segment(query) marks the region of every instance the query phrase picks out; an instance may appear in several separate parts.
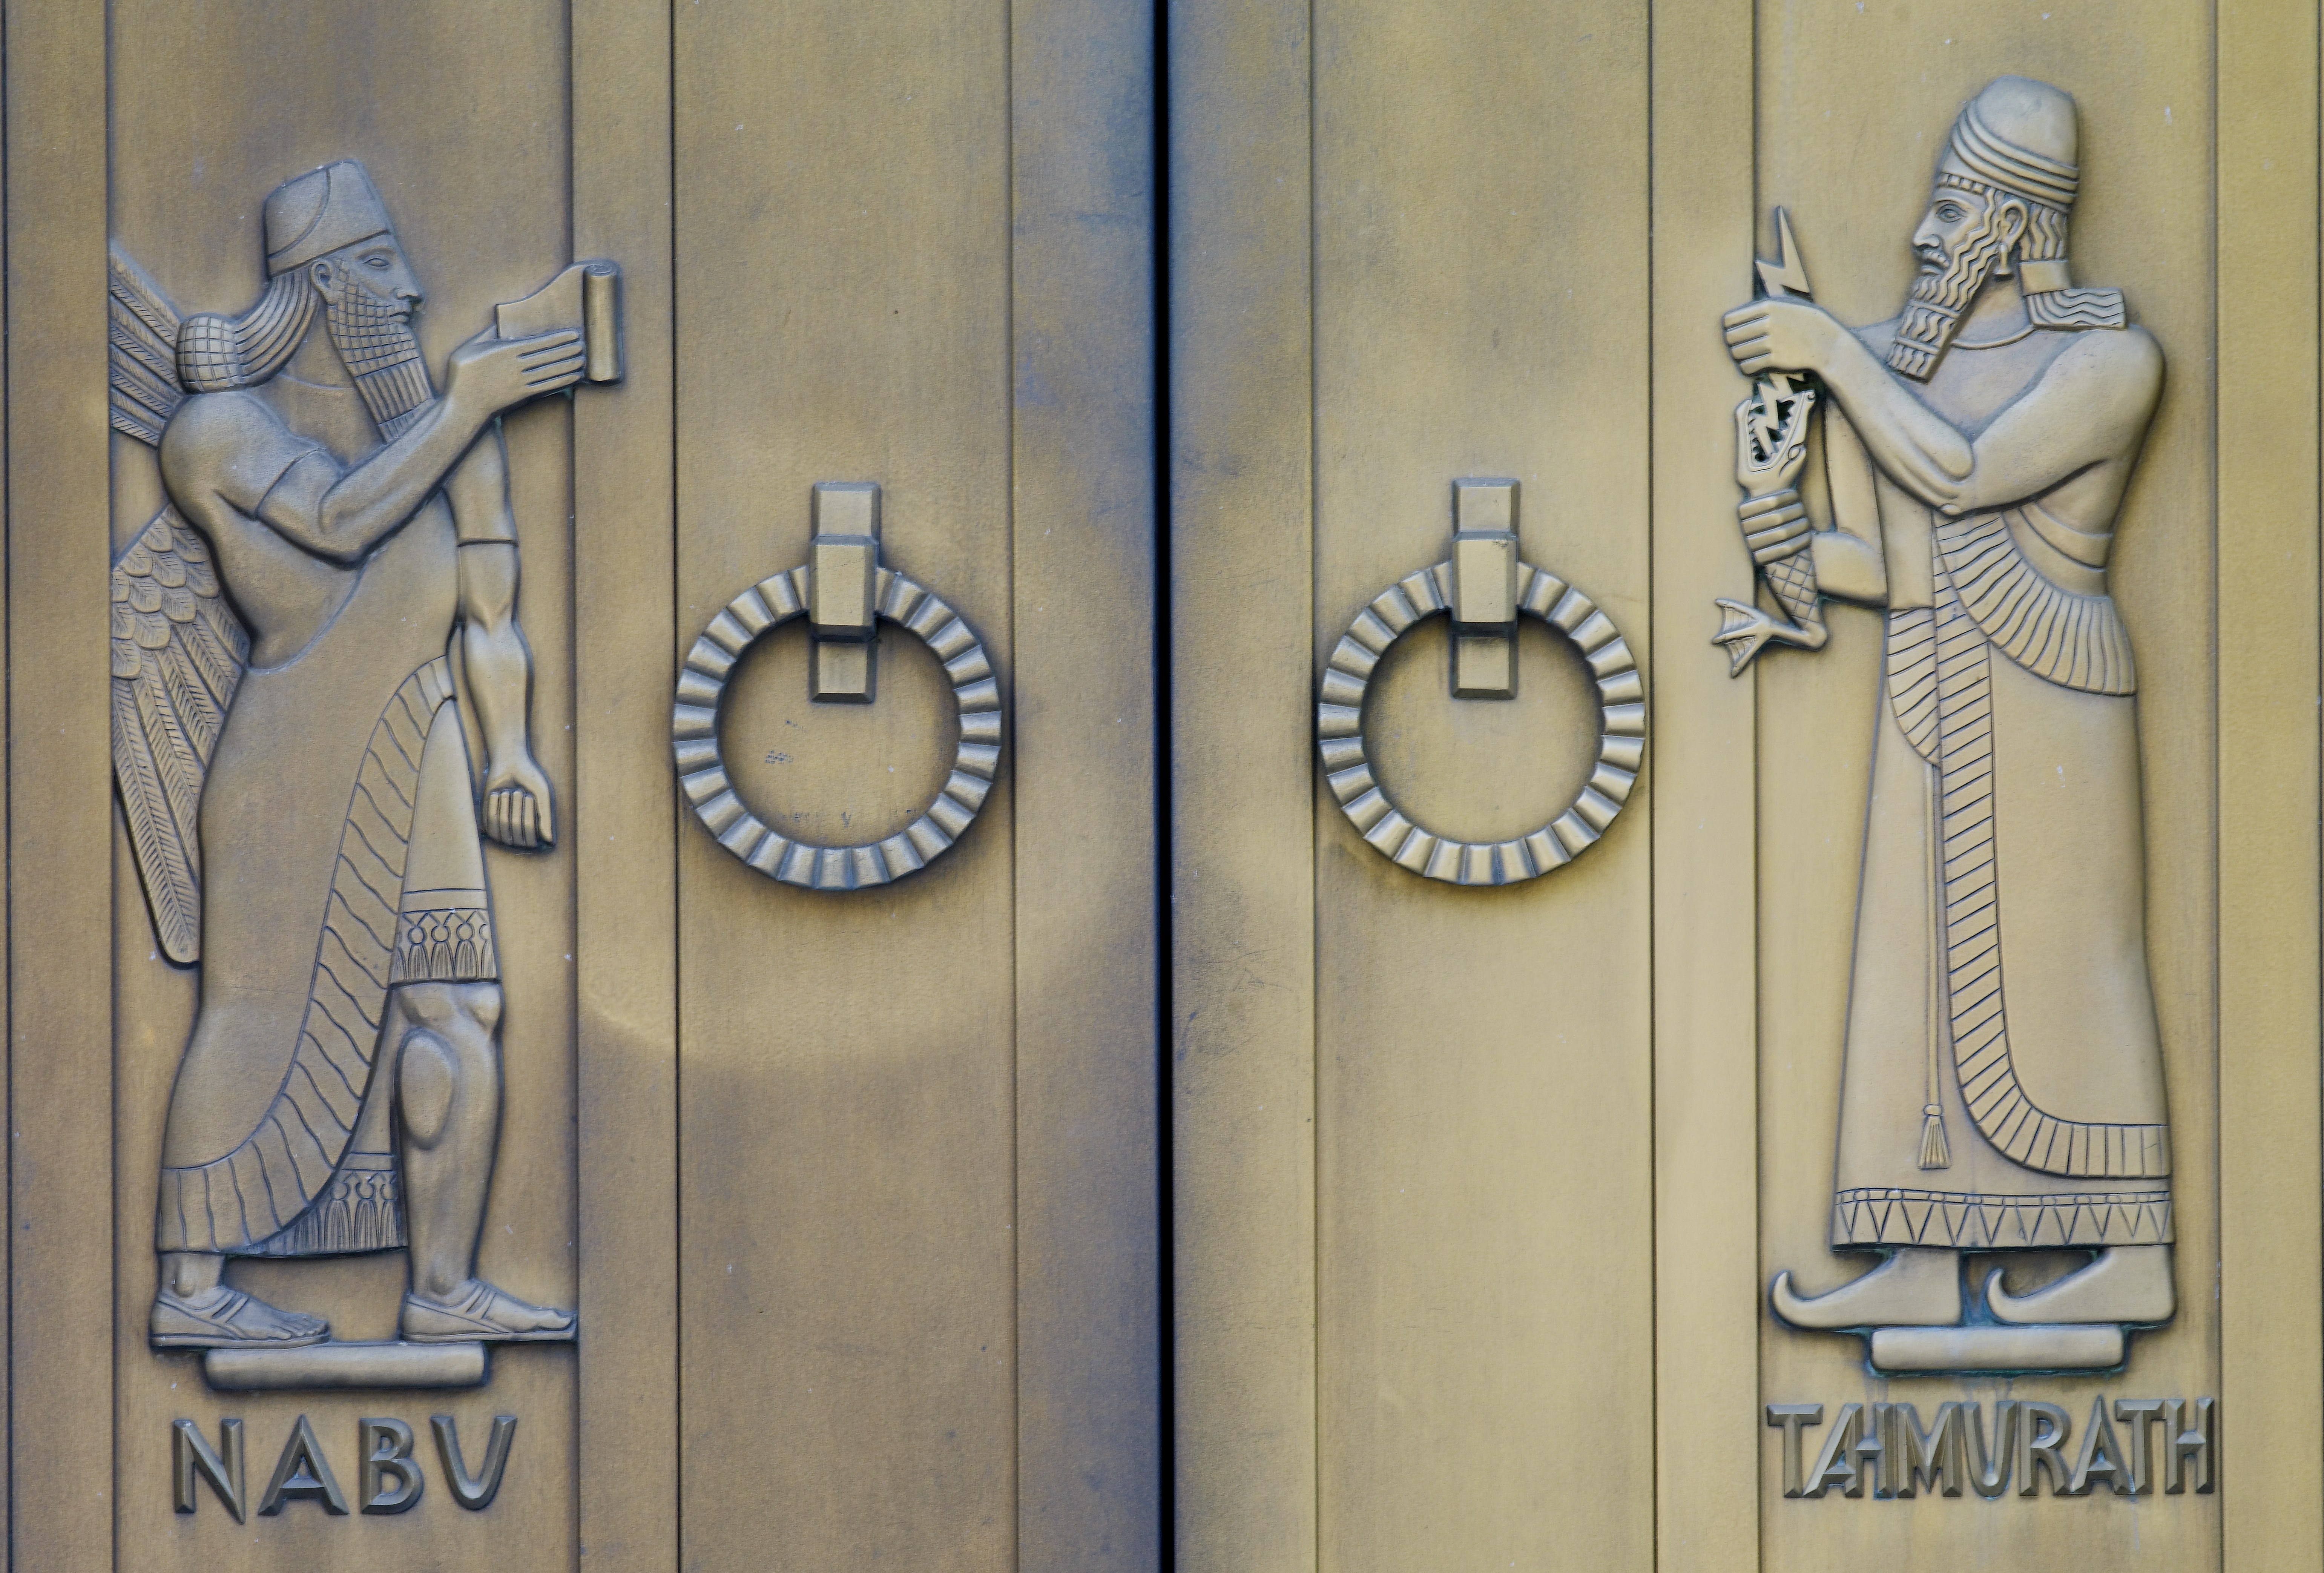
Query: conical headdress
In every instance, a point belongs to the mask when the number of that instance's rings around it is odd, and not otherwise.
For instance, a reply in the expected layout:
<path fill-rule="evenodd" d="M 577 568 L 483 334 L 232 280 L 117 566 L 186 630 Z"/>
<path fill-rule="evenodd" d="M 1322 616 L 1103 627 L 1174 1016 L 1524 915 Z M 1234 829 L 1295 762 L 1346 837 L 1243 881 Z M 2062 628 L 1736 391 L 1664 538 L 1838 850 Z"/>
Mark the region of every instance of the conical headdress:
<path fill-rule="evenodd" d="M 286 181 L 269 195 L 263 208 L 263 224 L 269 274 L 275 275 L 303 265 L 340 248 L 391 230 L 387 209 L 360 163 L 342 160 Z"/>
<path fill-rule="evenodd" d="M 2055 208 L 2070 209 L 2079 187 L 2077 111 L 2071 97 L 2051 85 L 2016 77 L 2005 77 L 1993 81 L 1967 106 L 1956 122 L 1940 171 L 1959 174 Z"/>
<path fill-rule="evenodd" d="M 317 258 L 391 229 L 386 209 L 360 163 L 343 160 L 299 176 L 277 187 L 264 201 L 263 221 L 269 283 L 256 305 L 239 318 L 207 313 L 189 315 L 180 326 L 177 347 L 180 381 L 188 390 L 198 393 L 227 391 L 263 383 L 286 364 L 308 329 L 318 301 L 312 286 L 296 271 Z"/>
<path fill-rule="evenodd" d="M 2066 248 L 2069 216 L 2079 191 L 2078 113 L 2072 97 L 2052 85 L 2012 75 L 1991 81 L 1961 112 L 1938 167 L 1939 178 L 2013 195 L 2029 204 L 2028 221 L 2017 247 L 2017 266 L 2029 312 L 2036 325 L 2057 328 L 2122 328 L 2127 314 L 2119 290 L 2073 287 Z"/>

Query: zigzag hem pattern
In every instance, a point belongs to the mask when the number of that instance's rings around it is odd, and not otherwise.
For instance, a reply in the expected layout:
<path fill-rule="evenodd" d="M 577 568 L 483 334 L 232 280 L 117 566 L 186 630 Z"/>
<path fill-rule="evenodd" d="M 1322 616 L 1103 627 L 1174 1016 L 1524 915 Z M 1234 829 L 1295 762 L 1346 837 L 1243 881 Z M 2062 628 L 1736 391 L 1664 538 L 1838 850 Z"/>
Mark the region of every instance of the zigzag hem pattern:
<path fill-rule="evenodd" d="M 2172 1243 L 2172 1203 L 2169 1191 L 2015 1196 L 1863 1187 L 1835 1195 L 1831 1236 L 1833 1246 L 1927 1246 L 1967 1250 L 2085 1247 Z"/>

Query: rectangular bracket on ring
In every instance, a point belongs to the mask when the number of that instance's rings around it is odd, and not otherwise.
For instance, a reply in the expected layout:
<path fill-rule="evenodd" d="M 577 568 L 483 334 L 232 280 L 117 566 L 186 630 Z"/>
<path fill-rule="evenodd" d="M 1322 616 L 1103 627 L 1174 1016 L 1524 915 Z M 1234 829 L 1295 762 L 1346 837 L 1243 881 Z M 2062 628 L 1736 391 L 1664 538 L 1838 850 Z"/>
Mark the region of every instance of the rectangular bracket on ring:
<path fill-rule="evenodd" d="M 1452 618 L 1452 689 L 1455 699 L 1514 699 L 1517 689 L 1517 481 L 1511 479 L 1461 479 L 1454 482 Z"/>
<path fill-rule="evenodd" d="M 819 703 L 872 703 L 876 687 L 877 615 L 875 592 L 879 559 L 880 486 L 871 482 L 816 483 L 812 493 L 812 538 L 809 555 L 810 700 Z"/>

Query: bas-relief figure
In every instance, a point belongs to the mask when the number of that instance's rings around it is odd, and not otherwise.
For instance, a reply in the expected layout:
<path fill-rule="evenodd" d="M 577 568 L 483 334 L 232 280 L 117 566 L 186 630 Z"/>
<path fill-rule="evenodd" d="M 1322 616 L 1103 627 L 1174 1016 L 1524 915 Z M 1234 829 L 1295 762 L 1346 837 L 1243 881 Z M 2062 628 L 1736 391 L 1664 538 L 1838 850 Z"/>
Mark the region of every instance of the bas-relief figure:
<path fill-rule="evenodd" d="M 244 314 L 183 319 L 117 250 L 112 265 L 115 425 L 156 447 L 169 504 L 115 564 L 112 591 L 116 776 L 160 939 L 172 961 L 200 966 L 198 1014 L 176 1078 L 164 1137 L 155 1227 L 161 1264 L 150 1334 L 156 1347 L 229 1350 L 301 1347 L 329 1337 L 325 1321 L 231 1288 L 222 1270 L 235 1256 L 294 1257 L 409 1248 L 400 1336 L 410 1345 L 571 1339 L 574 1313 L 527 1304 L 473 1274 L 499 1123 L 501 987 L 481 836 L 516 849 L 545 847 L 554 834 L 551 791 L 528 745 L 530 655 L 515 615 L 520 558 L 497 415 L 582 377 L 585 336 L 567 329 L 503 341 L 488 330 L 452 353 L 439 394 L 412 327 L 423 291 L 363 167 L 344 161 L 286 181 L 263 204 L 266 284 Z"/>
<path fill-rule="evenodd" d="M 1783 615 L 1732 602 L 1721 634 L 1740 668 L 1768 642 L 1813 648 L 1823 643 L 1819 597 L 1886 607 L 1886 633 L 1849 998 L 1831 1243 L 1885 1260 L 1831 1293 L 1802 1295 L 1785 1272 L 1772 1284 L 1775 1312 L 1794 1328 L 1869 1331 L 1880 1368 L 2025 1370 L 2120 1363 L 2124 1330 L 2172 1317 L 2171 1148 L 2159 1035 L 2146 960 L 2139 754 L 2132 646 L 2105 577 L 2118 511 L 2162 388 L 2163 356 L 2112 290 L 2073 287 L 2068 273 L 2067 228 L 2079 182 L 2075 103 L 2053 86 L 2007 77 L 1987 86 L 1955 124 L 1913 245 L 1921 266 L 1902 315 L 1868 328 L 1847 328 L 1809 301 L 1785 224 L 1768 295 L 1727 315 L 1724 336 L 1738 368 L 1763 382 L 1738 418 L 1745 533 Z M 2012 1293 L 2003 1269 L 1965 1289 L 1963 1254 L 2060 1248 L 2092 1253 L 2086 1264 L 2043 1286 Z M 1793 482 L 1821 448 L 1832 517 L 1811 521 Z M 1805 440 L 1820 393 L 1821 444 Z M 1882 1337 L 1914 1356 L 1885 1361 Z"/>

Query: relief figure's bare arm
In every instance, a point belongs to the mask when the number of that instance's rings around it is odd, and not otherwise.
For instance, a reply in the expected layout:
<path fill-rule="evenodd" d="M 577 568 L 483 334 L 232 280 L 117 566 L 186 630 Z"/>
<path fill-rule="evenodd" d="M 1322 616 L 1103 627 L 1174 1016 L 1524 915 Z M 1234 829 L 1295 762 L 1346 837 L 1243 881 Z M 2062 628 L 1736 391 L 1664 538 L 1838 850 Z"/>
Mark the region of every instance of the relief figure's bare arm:
<path fill-rule="evenodd" d="M 1811 544 L 1820 593 L 1831 597 L 1873 606 L 1886 605 L 1887 594 L 1885 558 L 1879 547 L 1840 531 L 1825 531 L 1813 533 Z"/>
<path fill-rule="evenodd" d="M 356 465 L 345 468 L 318 448 L 283 471 L 262 497 L 244 505 L 286 539 L 316 556 L 341 563 L 355 563 L 411 517 L 471 447 L 483 426 L 505 408 L 572 384 L 584 365 L 578 335 L 559 333 L 522 340 L 472 339 L 451 356 L 446 393 L 424 410 L 410 429 Z"/>
<path fill-rule="evenodd" d="M 1821 452 L 1828 517 L 1816 520 L 1818 530 L 1810 540 L 1820 590 L 1829 597 L 1872 606 L 1886 605 L 1889 595 L 1885 545 L 1871 460 L 1852 425 L 1840 411 L 1827 408 L 1822 416 Z"/>
<path fill-rule="evenodd" d="M 1970 440 L 1923 403 L 1860 339 L 1820 308 L 1802 301 L 1760 299 L 1730 311 L 1722 322 L 1729 352 L 1745 375 L 1757 376 L 1766 371 L 1805 372 L 1820 375 L 1877 464 L 1914 493 L 1936 503 L 1934 493 L 1958 483 L 1973 467 Z"/>
<path fill-rule="evenodd" d="M 531 656 L 516 613 L 521 565 L 508 495 L 504 447 L 497 427 L 486 431 L 446 480 L 445 488 L 457 521 L 461 651 L 466 682 L 487 754 L 483 821 L 486 835 L 507 846 L 528 848 L 549 845 L 554 836 L 551 789 L 529 748 L 529 719 Z"/>
<path fill-rule="evenodd" d="M 255 512 L 275 532 L 312 555 L 342 564 L 355 563 L 412 517 L 475 437 L 476 426 L 447 400 L 438 400 L 402 435 L 356 465 L 343 469 L 333 457 L 318 449 L 300 459 L 266 494 Z"/>
<path fill-rule="evenodd" d="M 1941 502 L 1976 466 L 1972 440 L 1931 409 L 1856 336 L 1834 325 L 1825 365 L 1819 371 L 1874 461 L 1915 495 L 1933 504 Z"/>
<path fill-rule="evenodd" d="M 2142 329 L 2086 332 L 2055 359 L 2024 393 L 1999 412 L 1974 440 L 1972 469 L 1933 501 L 1949 514 L 1969 513 L 2005 507 L 2043 495 L 2067 480 L 2100 466 L 2113 464 L 2116 486 L 2104 512 L 2110 514 L 2160 397 L 2163 366 L 2160 350 Z"/>
<path fill-rule="evenodd" d="M 1858 337 L 1812 304 L 1763 300 L 1729 314 L 1726 325 L 1730 351 L 1748 375 L 1766 369 L 1813 372 L 1823 379 L 1879 467 L 1920 501 L 1953 514 L 2003 506 L 2037 495 L 2094 466 L 2133 457 L 2160 392 L 2163 360 L 2150 336 L 2136 328 L 2088 332 L 2055 357 L 2033 384 L 1973 439 L 1932 410 Z"/>

